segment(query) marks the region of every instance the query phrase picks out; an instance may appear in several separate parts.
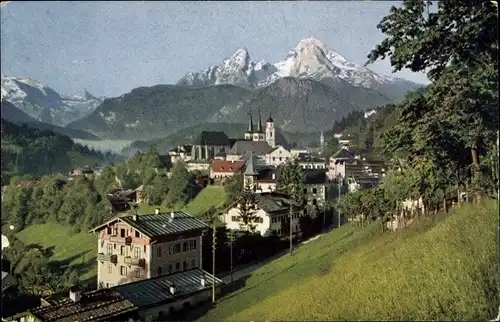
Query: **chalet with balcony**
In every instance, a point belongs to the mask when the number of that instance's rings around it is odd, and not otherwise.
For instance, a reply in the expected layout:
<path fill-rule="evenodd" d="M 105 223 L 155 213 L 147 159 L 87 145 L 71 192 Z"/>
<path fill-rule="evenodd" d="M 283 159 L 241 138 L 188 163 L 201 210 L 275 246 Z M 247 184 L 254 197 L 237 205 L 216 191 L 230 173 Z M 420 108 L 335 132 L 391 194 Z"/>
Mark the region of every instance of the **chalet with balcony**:
<path fill-rule="evenodd" d="M 106 288 L 179 272 L 201 267 L 202 232 L 209 228 L 205 223 L 184 212 L 159 213 L 144 215 L 134 215 L 118 216 L 90 231 L 98 234 L 98 252 L 97 256 L 98 266 L 98 288 Z"/>

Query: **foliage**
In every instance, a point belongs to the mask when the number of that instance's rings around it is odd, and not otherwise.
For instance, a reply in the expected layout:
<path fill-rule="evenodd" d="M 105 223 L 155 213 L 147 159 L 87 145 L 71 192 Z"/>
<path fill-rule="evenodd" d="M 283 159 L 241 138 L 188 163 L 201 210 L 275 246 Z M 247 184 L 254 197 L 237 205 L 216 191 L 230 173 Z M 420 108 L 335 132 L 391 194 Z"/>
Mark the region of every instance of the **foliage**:
<path fill-rule="evenodd" d="M 242 229 L 247 230 L 253 232 L 256 227 L 255 221 L 257 218 L 256 213 L 258 209 L 256 201 L 255 193 L 249 178 L 246 183 L 241 196 L 238 201 L 238 207 L 240 219 L 240 225 Z"/>
<path fill-rule="evenodd" d="M 222 303 L 202 317 L 198 321 L 226 321 L 257 320 L 264 316 L 270 320 L 371 320 L 375 317 L 386 320 L 489 320 L 498 313 L 497 265 L 493 264 L 496 252 L 495 225 L 499 212 L 493 202 L 461 208 L 451 215 L 432 218 L 422 218 L 415 224 L 398 234 L 381 234 L 379 225 L 374 224 L 361 228 L 348 224 L 298 248 L 292 256 L 285 255 L 256 269 L 238 291 L 222 299 Z"/>
<path fill-rule="evenodd" d="M 277 191 L 284 193 L 292 197 L 295 201 L 300 201 L 304 199 L 304 195 L 303 190 L 305 177 L 301 167 L 300 166 L 297 158 L 294 158 L 282 166 L 278 168 L 278 172 L 276 178 L 276 187 Z"/>
<path fill-rule="evenodd" d="M 325 145 L 323 151 L 323 155 L 326 157 L 330 157 L 340 149 L 340 145 L 339 141 L 336 137 L 332 136 L 331 136 L 326 140 Z"/>
<path fill-rule="evenodd" d="M 110 155 L 106 155 L 75 143 L 69 137 L 49 131 L 43 131 L 23 126 L 18 126 L 2 119 L 1 121 L 2 135 L 2 185 L 7 184 L 12 176 L 18 176 L 28 173 L 34 176 L 39 176 L 47 174 L 66 173 L 75 168 L 80 168 L 86 166 L 93 166 L 97 164 L 111 161 Z"/>
<path fill-rule="evenodd" d="M 227 195 L 228 201 L 230 203 L 235 201 L 241 196 L 243 189 L 243 175 L 239 173 L 234 175 L 228 180 L 224 186 L 224 189 Z"/>

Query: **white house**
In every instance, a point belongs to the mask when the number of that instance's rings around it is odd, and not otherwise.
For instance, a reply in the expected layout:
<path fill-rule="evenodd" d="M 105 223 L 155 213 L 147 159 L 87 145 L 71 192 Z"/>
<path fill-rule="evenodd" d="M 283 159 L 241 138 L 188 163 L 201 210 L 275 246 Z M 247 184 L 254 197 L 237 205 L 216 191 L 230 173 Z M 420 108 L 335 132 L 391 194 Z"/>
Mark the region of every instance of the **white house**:
<path fill-rule="evenodd" d="M 282 146 L 277 146 L 269 153 L 265 155 L 265 161 L 266 165 L 273 166 L 278 166 L 284 164 L 288 161 L 292 159 L 294 156 L 290 151 L 286 149 Z"/>
<path fill-rule="evenodd" d="M 292 228 L 292 234 L 300 233 L 299 218 L 304 215 L 302 205 L 292 199 L 288 196 L 284 194 L 274 192 L 255 194 L 257 211 L 252 215 L 256 218 L 247 227 L 243 222 L 239 205 L 240 199 L 227 208 L 225 212 L 221 215 L 221 219 L 226 225 L 228 229 L 244 231 L 252 230 L 262 235 L 275 234 L 279 236 L 288 236 L 290 224 L 290 204 L 293 208 L 292 220 L 291 224 Z"/>

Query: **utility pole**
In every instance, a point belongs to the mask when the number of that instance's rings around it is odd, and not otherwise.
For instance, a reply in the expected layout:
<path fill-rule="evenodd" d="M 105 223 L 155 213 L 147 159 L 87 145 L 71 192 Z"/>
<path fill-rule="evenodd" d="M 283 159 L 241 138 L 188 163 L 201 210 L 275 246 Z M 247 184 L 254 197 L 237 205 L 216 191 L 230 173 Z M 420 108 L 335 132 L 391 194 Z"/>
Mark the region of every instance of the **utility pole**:
<path fill-rule="evenodd" d="M 338 194 L 337 205 L 338 219 L 338 223 L 337 228 L 341 227 L 340 226 L 340 222 L 341 212 L 339 205 L 338 207 L 339 204 L 341 192 L 341 178 L 342 177 L 338 176 Z"/>
<path fill-rule="evenodd" d="M 214 221 L 212 228 L 213 228 L 212 233 L 213 236 L 212 241 L 212 303 L 215 303 L 215 262 L 216 242 L 216 226 Z"/>
<path fill-rule="evenodd" d="M 233 251 L 234 235 L 232 230 L 230 230 L 227 236 L 228 236 L 228 241 L 230 248 L 230 281 L 232 284 L 233 280 Z"/>
<path fill-rule="evenodd" d="M 293 246 L 292 241 L 292 221 L 293 211 L 293 207 L 290 203 L 290 212 L 289 216 L 290 224 L 290 237 L 289 235 L 290 240 L 290 244 L 289 246 L 290 248 L 289 251 L 291 255 L 292 253 Z"/>

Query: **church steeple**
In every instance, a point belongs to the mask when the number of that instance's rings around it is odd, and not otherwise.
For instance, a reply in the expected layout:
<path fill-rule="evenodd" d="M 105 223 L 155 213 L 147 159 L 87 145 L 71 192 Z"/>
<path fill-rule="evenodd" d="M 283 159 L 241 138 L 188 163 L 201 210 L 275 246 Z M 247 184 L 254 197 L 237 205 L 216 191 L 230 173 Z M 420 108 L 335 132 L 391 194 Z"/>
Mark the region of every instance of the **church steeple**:
<path fill-rule="evenodd" d="M 262 126 L 262 122 L 261 111 L 259 107 L 258 112 L 258 119 L 257 132 L 259 133 L 263 133 Z"/>
<path fill-rule="evenodd" d="M 253 127 L 253 121 L 251 112 L 249 109 L 248 115 L 249 113 L 249 119 L 248 130 L 247 132 L 249 133 L 253 133 L 254 132 Z"/>

